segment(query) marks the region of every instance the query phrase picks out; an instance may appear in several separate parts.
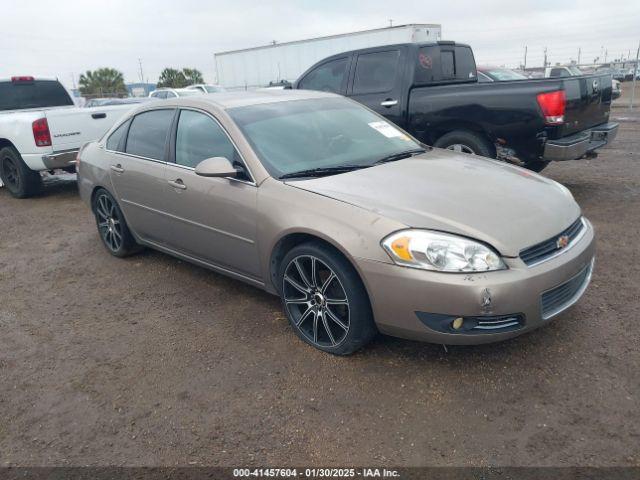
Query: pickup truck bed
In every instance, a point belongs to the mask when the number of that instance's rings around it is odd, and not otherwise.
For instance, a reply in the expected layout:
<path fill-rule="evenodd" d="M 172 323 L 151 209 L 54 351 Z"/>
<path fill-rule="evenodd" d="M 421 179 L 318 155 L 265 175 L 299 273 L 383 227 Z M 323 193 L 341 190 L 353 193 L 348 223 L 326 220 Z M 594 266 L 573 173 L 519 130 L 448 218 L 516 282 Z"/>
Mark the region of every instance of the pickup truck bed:
<path fill-rule="evenodd" d="M 475 62 L 470 47 L 452 42 L 391 45 L 348 52 L 332 56 L 314 65 L 295 82 L 293 87 L 331 91 L 350 97 L 386 117 L 426 144 L 492 157 L 502 156 L 514 160 L 533 170 L 540 171 L 551 161 L 578 159 L 590 154 L 616 137 L 617 125 L 608 122 L 611 100 L 611 76 L 604 74 L 585 75 L 578 77 L 518 80 L 486 83 L 478 83 Z"/>

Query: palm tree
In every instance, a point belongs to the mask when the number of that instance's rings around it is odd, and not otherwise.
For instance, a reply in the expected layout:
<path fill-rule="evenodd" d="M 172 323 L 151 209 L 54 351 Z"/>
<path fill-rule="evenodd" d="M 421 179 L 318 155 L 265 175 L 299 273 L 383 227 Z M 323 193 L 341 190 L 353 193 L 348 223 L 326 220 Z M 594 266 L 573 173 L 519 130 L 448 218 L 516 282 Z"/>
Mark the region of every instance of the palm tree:
<path fill-rule="evenodd" d="M 189 85 L 185 76 L 183 72 L 179 70 L 172 68 L 165 68 L 161 73 L 158 82 L 157 87 L 182 88 Z"/>
<path fill-rule="evenodd" d="M 187 81 L 189 85 L 199 84 L 204 83 L 203 74 L 197 69 L 183 68 L 182 72 Z"/>
<path fill-rule="evenodd" d="M 112 68 L 101 68 L 94 71 L 88 71 L 84 74 L 81 74 L 79 81 L 80 91 L 84 96 L 122 96 L 127 94 L 127 90 L 124 81 L 123 74 L 117 70 Z"/>

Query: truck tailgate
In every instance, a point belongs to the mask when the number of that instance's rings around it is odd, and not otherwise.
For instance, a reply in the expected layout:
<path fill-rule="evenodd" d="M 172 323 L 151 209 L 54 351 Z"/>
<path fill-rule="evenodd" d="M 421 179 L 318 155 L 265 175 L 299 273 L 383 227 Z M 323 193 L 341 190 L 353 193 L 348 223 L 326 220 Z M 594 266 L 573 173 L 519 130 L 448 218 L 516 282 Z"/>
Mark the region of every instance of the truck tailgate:
<path fill-rule="evenodd" d="M 84 143 L 100 138 L 115 122 L 136 105 L 127 104 L 111 106 L 87 108 L 75 108 L 57 109 L 45 111 L 52 141 L 53 152 L 80 148 Z"/>
<path fill-rule="evenodd" d="M 564 137 L 604 123 L 608 121 L 612 97 L 612 80 L 610 74 L 593 74 L 577 77 L 562 78 L 566 95 L 565 123 L 557 131 L 557 137 Z"/>

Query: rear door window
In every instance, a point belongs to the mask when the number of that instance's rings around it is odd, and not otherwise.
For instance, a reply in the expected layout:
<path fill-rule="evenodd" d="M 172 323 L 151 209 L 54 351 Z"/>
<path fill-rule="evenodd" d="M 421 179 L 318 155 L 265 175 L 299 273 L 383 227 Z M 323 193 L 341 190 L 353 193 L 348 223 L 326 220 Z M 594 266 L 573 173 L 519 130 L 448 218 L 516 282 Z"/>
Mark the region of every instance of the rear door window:
<path fill-rule="evenodd" d="M 126 144 L 126 153 L 156 160 L 164 160 L 165 156 L 165 147 L 168 135 L 174 114 L 174 109 L 164 109 L 145 112 L 136 115 L 132 121 Z"/>
<path fill-rule="evenodd" d="M 400 53 L 399 49 L 390 51 L 376 52 L 363 54 L 359 55 L 357 59 L 353 89 L 353 94 L 381 93 L 390 91 L 395 86 L 395 79 L 398 68 Z"/>
<path fill-rule="evenodd" d="M 348 57 L 343 57 L 325 63 L 317 67 L 306 75 L 299 83 L 298 88 L 302 89 L 322 91 L 337 93 L 341 92 L 345 77 L 348 61 Z"/>
<path fill-rule="evenodd" d="M 121 151 L 120 145 L 122 145 L 122 141 L 127 129 L 129 122 L 127 121 L 121 125 L 111 134 L 107 140 L 106 145 L 107 150 L 116 151 Z"/>
<path fill-rule="evenodd" d="M 417 65 L 415 71 L 415 83 L 419 84 L 443 82 L 453 82 L 474 81 L 477 77 L 475 62 L 471 48 L 464 46 L 448 46 L 434 45 L 420 48 L 418 54 Z"/>

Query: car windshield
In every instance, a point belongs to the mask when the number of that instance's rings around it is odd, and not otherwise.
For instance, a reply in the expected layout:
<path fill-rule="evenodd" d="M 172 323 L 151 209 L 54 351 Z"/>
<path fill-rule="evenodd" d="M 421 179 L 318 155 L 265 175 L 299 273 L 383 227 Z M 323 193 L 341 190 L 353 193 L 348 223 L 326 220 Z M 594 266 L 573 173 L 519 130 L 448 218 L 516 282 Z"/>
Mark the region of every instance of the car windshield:
<path fill-rule="evenodd" d="M 491 69 L 483 70 L 483 74 L 484 73 L 495 80 L 499 81 L 522 80 L 528 79 L 524 75 L 508 69 L 500 68 Z"/>
<path fill-rule="evenodd" d="M 204 88 L 208 93 L 213 93 L 224 92 L 225 90 L 223 87 L 207 85 L 205 85 Z"/>
<path fill-rule="evenodd" d="M 573 76 L 579 76 L 583 75 L 583 72 L 578 68 L 574 66 L 571 66 L 567 68 L 569 69 L 569 70 Z"/>
<path fill-rule="evenodd" d="M 346 167 L 369 167 L 384 158 L 422 148 L 414 140 L 381 117 L 351 101 L 341 98 L 319 98 L 314 99 L 279 102 L 228 109 L 228 112 L 239 127 L 270 174 L 276 177 L 313 169 L 328 169 Z"/>
<path fill-rule="evenodd" d="M 198 90 L 188 90 L 184 89 L 186 90 L 175 90 L 176 94 L 180 97 L 193 96 L 197 96 L 202 94 L 203 93 Z"/>

